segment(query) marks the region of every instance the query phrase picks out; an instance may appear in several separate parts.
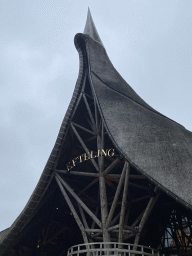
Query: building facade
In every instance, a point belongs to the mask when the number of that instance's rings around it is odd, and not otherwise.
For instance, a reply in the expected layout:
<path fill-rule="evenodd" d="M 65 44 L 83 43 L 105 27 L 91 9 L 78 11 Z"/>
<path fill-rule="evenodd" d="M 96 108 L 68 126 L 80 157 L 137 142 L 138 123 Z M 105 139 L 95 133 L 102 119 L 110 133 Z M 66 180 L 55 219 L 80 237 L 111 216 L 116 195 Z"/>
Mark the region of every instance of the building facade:
<path fill-rule="evenodd" d="M 192 143 L 192 133 L 179 124 L 171 120 L 155 110 L 139 97 L 133 89 L 126 83 L 113 66 L 95 27 L 89 10 L 84 32 L 76 35 L 74 40 L 80 59 L 80 67 L 77 81 L 72 98 L 60 129 L 56 142 L 38 183 L 26 206 L 10 228 L 0 233 L 0 256 L 35 255 L 43 256 L 60 255 L 121 255 L 192 255 Z"/>

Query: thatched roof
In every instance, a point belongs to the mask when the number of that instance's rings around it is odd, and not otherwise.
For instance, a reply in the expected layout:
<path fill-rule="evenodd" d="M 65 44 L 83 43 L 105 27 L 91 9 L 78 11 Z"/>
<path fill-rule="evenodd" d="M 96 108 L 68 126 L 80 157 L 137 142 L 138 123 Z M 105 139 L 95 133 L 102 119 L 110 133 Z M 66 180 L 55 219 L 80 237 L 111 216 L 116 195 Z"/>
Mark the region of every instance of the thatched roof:
<path fill-rule="evenodd" d="M 97 33 L 92 32 L 88 35 L 77 34 L 75 41 L 79 38 L 85 41 L 91 80 L 100 108 L 102 115 L 111 138 L 119 150 L 126 159 L 141 172 L 159 186 L 166 192 L 171 195 L 177 200 L 183 203 L 187 207 L 192 208 L 192 133 L 179 124 L 163 115 L 152 108 L 143 100 L 136 93 L 130 86 L 120 75 L 113 66 L 102 44 L 97 42 L 98 38 L 93 36 Z M 94 31 L 95 26 L 91 27 Z"/>

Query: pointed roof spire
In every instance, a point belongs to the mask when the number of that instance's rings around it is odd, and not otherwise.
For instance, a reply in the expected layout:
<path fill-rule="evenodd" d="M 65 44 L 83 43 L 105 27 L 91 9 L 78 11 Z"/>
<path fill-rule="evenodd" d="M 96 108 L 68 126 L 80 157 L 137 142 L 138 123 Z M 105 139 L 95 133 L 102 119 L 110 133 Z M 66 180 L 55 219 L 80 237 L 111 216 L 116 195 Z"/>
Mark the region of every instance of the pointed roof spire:
<path fill-rule="evenodd" d="M 98 42 L 104 47 L 104 46 L 100 38 L 94 23 L 90 12 L 90 9 L 88 8 L 87 18 L 85 28 L 84 27 L 84 31 L 83 33 L 88 35 L 93 39 Z"/>

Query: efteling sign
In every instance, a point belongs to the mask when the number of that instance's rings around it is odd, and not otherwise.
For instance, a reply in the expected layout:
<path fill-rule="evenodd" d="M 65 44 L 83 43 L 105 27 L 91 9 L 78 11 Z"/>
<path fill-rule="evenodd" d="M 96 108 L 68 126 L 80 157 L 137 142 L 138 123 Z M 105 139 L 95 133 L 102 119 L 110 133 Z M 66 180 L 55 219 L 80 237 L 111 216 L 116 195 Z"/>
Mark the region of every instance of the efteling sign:
<path fill-rule="evenodd" d="M 100 150 L 96 151 L 98 152 L 92 151 L 88 152 L 88 153 L 89 154 L 85 153 L 73 159 L 69 162 L 66 164 L 67 170 L 68 171 L 69 171 L 78 164 L 88 160 L 91 159 L 96 158 L 100 156 L 104 156 L 113 157 L 115 153 L 115 149 L 105 149 L 107 150 L 102 149 Z"/>

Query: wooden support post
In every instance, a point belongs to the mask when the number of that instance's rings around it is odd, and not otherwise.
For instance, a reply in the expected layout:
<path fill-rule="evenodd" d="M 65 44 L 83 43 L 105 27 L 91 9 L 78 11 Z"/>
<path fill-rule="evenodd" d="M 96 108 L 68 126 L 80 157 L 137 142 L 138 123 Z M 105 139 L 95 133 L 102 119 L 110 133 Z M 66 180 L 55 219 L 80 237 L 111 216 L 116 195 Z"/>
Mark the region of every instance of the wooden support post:
<path fill-rule="evenodd" d="M 69 171 L 65 170 L 55 170 L 56 174 L 57 173 L 67 174 L 80 176 L 95 177 L 99 177 L 99 174 L 98 173 L 94 173 L 82 172 L 74 171 L 69 173 Z"/>
<path fill-rule="evenodd" d="M 80 102 L 82 98 L 82 93 L 81 93 L 78 99 L 72 114 L 71 119 L 72 120 L 75 114 Z"/>
<path fill-rule="evenodd" d="M 81 206 L 87 213 L 96 223 L 100 228 L 101 226 L 101 222 L 99 220 L 91 211 L 84 203 L 76 194 L 63 179 L 57 174 L 55 174 L 55 175 L 62 184 L 74 198 Z"/>
<path fill-rule="evenodd" d="M 71 211 L 74 217 L 76 222 L 80 229 L 83 237 L 84 243 L 88 244 L 88 239 L 83 225 L 77 213 L 70 200 L 68 196 L 59 179 L 55 175 L 56 180 L 61 191 Z"/>
<path fill-rule="evenodd" d="M 85 94 L 83 94 L 83 98 L 88 112 L 90 119 L 94 128 L 95 133 L 96 131 L 96 126 L 92 113 L 87 100 Z"/>
<path fill-rule="evenodd" d="M 99 182 L 100 198 L 101 216 L 102 225 L 103 235 L 103 242 L 110 242 L 110 235 L 106 227 L 106 221 L 108 214 L 107 201 L 106 186 L 105 182 L 105 178 L 103 174 L 104 168 L 104 156 L 100 156 L 98 159 L 99 165 Z M 97 141 L 98 149 L 99 150 L 101 150 L 104 146 L 104 126 L 102 121 L 101 128 L 101 135 L 98 135 Z"/>
<path fill-rule="evenodd" d="M 120 161 L 120 159 L 118 158 L 114 160 L 111 164 L 103 173 L 104 176 L 108 174 Z"/>
<path fill-rule="evenodd" d="M 85 215 L 82 208 L 80 204 L 78 203 L 79 210 L 84 224 L 85 229 L 86 230 L 84 231 L 88 233 L 90 242 L 94 242 L 93 241 L 90 237 L 91 237 L 91 233 L 96 231 L 92 231 L 92 229 L 89 229 L 88 223 L 87 223 Z M 90 246 L 93 250 L 95 247 L 94 245 L 90 245 Z"/>
<path fill-rule="evenodd" d="M 134 228 L 139 222 L 141 219 L 144 213 L 144 210 L 137 218 L 131 226 L 132 227 Z"/>
<path fill-rule="evenodd" d="M 119 224 L 116 225 L 109 228 L 108 229 L 109 232 L 119 228 Z"/>
<path fill-rule="evenodd" d="M 101 172 L 100 173 L 99 179 L 100 195 L 101 212 L 102 227 L 103 231 L 103 242 L 110 242 L 110 237 L 109 233 L 106 228 L 106 220 L 108 215 L 107 202 L 107 198 L 106 200 L 107 195 L 106 192 L 105 179 Z"/>
<path fill-rule="evenodd" d="M 102 229 L 85 229 L 86 232 L 102 232 Z"/>
<path fill-rule="evenodd" d="M 127 200 L 128 186 L 130 170 L 130 165 L 127 161 L 126 164 L 126 173 L 124 186 L 123 197 L 122 201 L 120 217 L 119 228 L 119 243 L 122 243 L 123 239 L 122 240 L 123 236 L 123 230 L 125 214 Z"/>
<path fill-rule="evenodd" d="M 125 163 L 123 168 L 119 183 L 116 191 L 112 205 L 107 219 L 106 224 L 107 229 L 110 225 L 114 212 L 116 207 L 120 192 L 121 192 L 121 188 L 124 181 L 125 174 L 126 172 L 127 164 Z"/>
<path fill-rule="evenodd" d="M 115 224 L 119 218 L 120 216 L 120 211 L 111 222 L 111 226 Z"/>
<path fill-rule="evenodd" d="M 82 125 L 77 124 L 73 122 L 72 122 L 74 126 L 75 126 L 83 130 L 84 131 L 93 135 L 96 135 L 95 132 L 93 132 L 86 128 L 81 126 Z"/>
<path fill-rule="evenodd" d="M 82 218 L 85 229 L 86 232 L 86 229 L 89 229 L 89 227 L 85 217 L 85 215 L 82 208 L 80 204 L 78 202 L 78 206 L 81 217 Z"/>
<path fill-rule="evenodd" d="M 97 217 L 99 209 L 99 204 L 97 204 L 97 205 L 95 213 L 96 218 Z M 95 225 L 95 221 L 93 220 L 91 227 L 91 229 L 94 229 Z"/>
<path fill-rule="evenodd" d="M 90 157 L 90 153 L 88 149 L 85 144 L 81 138 L 79 134 L 72 123 L 71 122 L 71 126 L 74 132 L 82 146 L 89 157 Z M 97 164 L 93 158 L 90 158 L 90 159 L 97 171 L 99 171 L 98 165 Z"/>
<path fill-rule="evenodd" d="M 94 104 L 95 112 L 95 116 L 96 128 L 98 134 L 98 112 L 97 105 L 95 97 L 94 98 Z M 93 92 L 92 91 L 92 93 L 93 93 Z"/>
<path fill-rule="evenodd" d="M 140 237 L 140 235 L 145 224 L 152 210 L 154 205 L 155 205 L 155 203 L 159 197 L 160 193 L 158 194 L 154 197 L 153 197 L 150 199 L 145 211 L 140 222 L 138 230 L 140 232 L 136 235 L 134 243 L 134 248 L 135 250 L 137 245 L 138 245 Z M 158 190 L 157 186 L 154 191 L 156 194 Z"/>
<path fill-rule="evenodd" d="M 126 228 L 128 230 L 133 232 L 137 234 L 139 231 L 136 229 L 130 226 L 125 225 L 124 228 Z"/>

